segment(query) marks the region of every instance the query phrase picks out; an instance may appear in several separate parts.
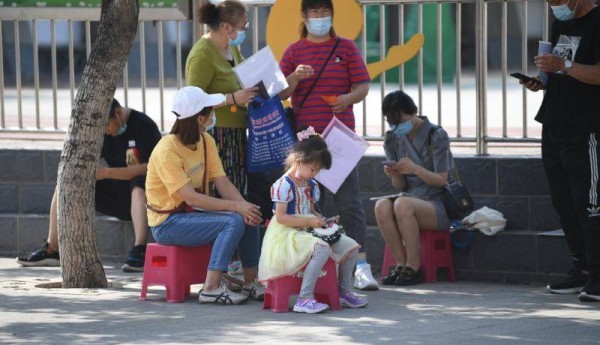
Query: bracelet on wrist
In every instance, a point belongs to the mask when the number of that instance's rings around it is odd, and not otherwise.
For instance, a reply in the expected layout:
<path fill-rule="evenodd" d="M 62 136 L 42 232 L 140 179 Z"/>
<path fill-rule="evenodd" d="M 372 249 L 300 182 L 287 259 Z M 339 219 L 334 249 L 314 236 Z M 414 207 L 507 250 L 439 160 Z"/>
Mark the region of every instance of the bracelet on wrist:
<path fill-rule="evenodd" d="M 236 113 L 237 111 L 237 104 L 235 98 L 234 93 L 231 93 L 231 95 L 233 103 L 230 107 L 230 110 L 232 113 Z"/>

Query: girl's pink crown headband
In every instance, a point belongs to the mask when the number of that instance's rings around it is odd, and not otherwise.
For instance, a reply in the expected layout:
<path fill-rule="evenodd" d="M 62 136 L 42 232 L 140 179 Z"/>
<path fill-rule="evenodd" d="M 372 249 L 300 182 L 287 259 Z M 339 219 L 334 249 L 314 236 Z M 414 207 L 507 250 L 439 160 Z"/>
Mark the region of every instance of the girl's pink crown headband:
<path fill-rule="evenodd" d="M 319 135 L 317 134 L 312 126 L 309 126 L 308 128 L 298 133 L 297 134 L 298 140 L 301 141 L 302 141 L 311 137 L 309 136 L 315 135 Z"/>

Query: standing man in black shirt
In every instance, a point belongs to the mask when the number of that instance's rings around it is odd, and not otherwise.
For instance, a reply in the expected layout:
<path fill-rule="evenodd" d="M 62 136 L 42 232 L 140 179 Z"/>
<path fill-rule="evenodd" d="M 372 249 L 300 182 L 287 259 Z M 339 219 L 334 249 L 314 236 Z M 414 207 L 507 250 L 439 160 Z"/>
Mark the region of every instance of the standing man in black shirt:
<path fill-rule="evenodd" d="M 95 205 L 97 212 L 116 217 L 122 220 L 132 220 L 135 234 L 135 242 L 122 269 L 126 272 L 143 272 L 148 226 L 146 209 L 145 184 L 147 165 L 151 152 L 161 138 L 161 134 L 155 122 L 145 114 L 132 109 L 122 107 L 117 100 L 113 100 L 107 125 L 101 155 L 101 159 L 96 176 L 97 180 L 96 184 Z M 49 231 L 48 238 L 41 247 L 29 255 L 17 258 L 17 262 L 23 266 L 60 266 L 58 247 L 57 216 L 56 190 L 55 190 L 50 209 Z"/>
<path fill-rule="evenodd" d="M 542 135 L 542 157 L 549 185 L 553 205 L 559 216 L 571 254 L 574 266 L 566 278 L 548 285 L 548 291 L 555 293 L 579 293 L 580 301 L 600 301 L 600 186 L 599 182 L 600 158 L 598 143 L 600 139 L 600 8 L 594 6 L 594 0 L 547 0 L 556 18 L 552 27 L 551 41 L 553 48 L 553 54 L 536 56 L 534 60 L 539 70 L 547 73 L 549 77 L 545 87 L 540 83 L 530 82 L 523 84 L 531 91 L 546 90 L 541 107 L 535 119 L 543 124 Z"/>

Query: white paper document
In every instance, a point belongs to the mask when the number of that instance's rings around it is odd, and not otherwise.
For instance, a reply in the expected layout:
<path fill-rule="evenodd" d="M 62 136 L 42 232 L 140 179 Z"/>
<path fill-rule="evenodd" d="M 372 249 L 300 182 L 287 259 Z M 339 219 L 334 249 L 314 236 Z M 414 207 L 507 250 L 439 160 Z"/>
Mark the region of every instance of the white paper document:
<path fill-rule="evenodd" d="M 425 197 L 421 197 L 410 193 L 403 192 L 387 195 L 382 196 L 372 197 L 368 200 L 373 201 L 374 201 L 382 199 L 395 199 L 401 197 L 410 197 L 422 199 L 426 200 L 429 199 Z"/>
<path fill-rule="evenodd" d="M 332 155 L 332 165 L 330 169 L 323 169 L 317 174 L 316 179 L 335 194 L 348 175 L 357 164 L 366 151 L 369 145 L 363 138 L 355 133 L 334 116 L 323 133 L 324 138 Z"/>
<path fill-rule="evenodd" d="M 264 86 L 264 91 L 268 92 L 268 98 L 272 97 L 280 92 L 289 86 L 283 73 L 269 46 L 266 46 L 253 55 L 234 67 L 233 69 L 242 87 L 247 88 L 258 86 L 262 88 L 261 81 Z M 267 95 L 262 95 L 263 99 Z"/>

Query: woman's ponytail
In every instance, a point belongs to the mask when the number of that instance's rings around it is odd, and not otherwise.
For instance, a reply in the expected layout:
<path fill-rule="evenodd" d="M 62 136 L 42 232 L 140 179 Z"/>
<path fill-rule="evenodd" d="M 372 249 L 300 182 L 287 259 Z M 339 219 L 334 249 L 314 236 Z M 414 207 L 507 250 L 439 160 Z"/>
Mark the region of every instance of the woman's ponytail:
<path fill-rule="evenodd" d="M 219 12 L 219 8 L 214 4 L 209 1 L 204 1 L 201 5 L 199 11 L 199 22 L 202 24 L 206 24 L 209 28 L 213 30 L 217 30 L 220 24 Z"/>
<path fill-rule="evenodd" d="M 199 22 L 208 26 L 210 30 L 217 31 L 223 22 L 231 24 L 235 24 L 247 14 L 246 7 L 240 1 L 234 0 L 225 0 L 216 5 L 207 0 L 204 0 L 199 9 Z"/>

